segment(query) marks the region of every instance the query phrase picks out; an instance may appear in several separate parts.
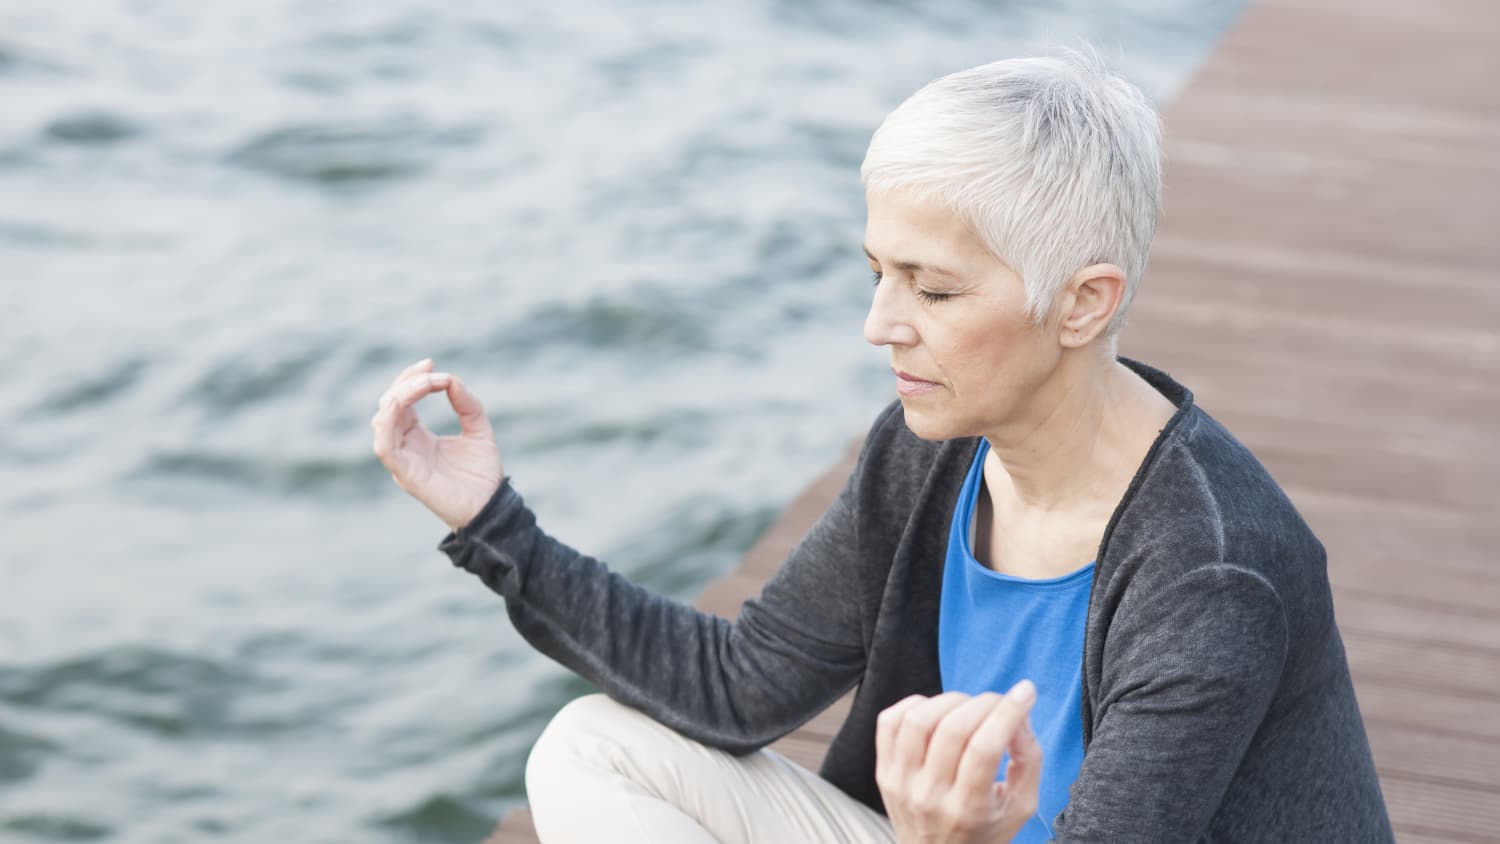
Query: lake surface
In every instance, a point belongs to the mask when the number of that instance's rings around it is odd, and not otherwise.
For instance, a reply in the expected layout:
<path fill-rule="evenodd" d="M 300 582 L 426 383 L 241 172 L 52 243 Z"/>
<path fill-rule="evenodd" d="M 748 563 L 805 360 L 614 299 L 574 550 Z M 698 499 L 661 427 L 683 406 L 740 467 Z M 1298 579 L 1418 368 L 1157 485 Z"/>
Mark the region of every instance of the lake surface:
<path fill-rule="evenodd" d="M 864 208 L 857 170 L 871 131 L 904 96 L 940 73 L 1087 37 L 1158 99 L 1180 86 L 1240 8 L 1227 0 L 970 3 L 752 1 L 741 3 L 188 2 L 182 1 L 12 2 L 0 6 L 0 464 L 0 841 L 242 842 L 477 841 L 520 798 L 525 753 L 551 713 L 587 686 L 529 650 L 509 626 L 501 600 L 435 550 L 446 529 L 393 485 L 370 451 L 369 417 L 392 376 L 424 355 L 465 378 L 487 404 L 511 474 L 549 531 L 652 588 L 686 599 L 732 564 L 798 490 L 828 465 L 894 395 L 885 353 L 860 339 L 870 280 L 860 249 Z M 442 433 L 457 430 L 451 410 L 430 399 L 421 412 Z"/>

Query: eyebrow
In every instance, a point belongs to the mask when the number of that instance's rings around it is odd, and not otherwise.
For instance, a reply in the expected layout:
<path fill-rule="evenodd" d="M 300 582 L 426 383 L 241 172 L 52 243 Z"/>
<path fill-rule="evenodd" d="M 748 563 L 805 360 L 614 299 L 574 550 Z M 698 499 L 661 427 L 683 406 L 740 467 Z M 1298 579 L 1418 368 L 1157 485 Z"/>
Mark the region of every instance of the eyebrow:
<path fill-rule="evenodd" d="M 890 265 L 899 270 L 907 272 L 924 272 L 956 278 L 960 277 L 957 273 L 940 267 L 909 261 L 893 261 Z M 872 262 L 881 263 L 870 251 L 867 246 L 863 246 L 865 254 Z"/>

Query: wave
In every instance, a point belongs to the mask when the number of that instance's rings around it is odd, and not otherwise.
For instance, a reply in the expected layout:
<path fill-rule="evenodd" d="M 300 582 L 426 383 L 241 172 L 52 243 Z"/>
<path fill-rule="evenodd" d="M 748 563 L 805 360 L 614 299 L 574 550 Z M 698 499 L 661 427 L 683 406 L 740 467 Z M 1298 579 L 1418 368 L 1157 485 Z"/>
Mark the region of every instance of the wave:
<path fill-rule="evenodd" d="M 212 411 L 228 414 L 246 407 L 297 393 L 315 369 L 336 351 L 336 340 L 322 339 L 307 348 L 283 352 L 266 360 L 250 360 L 242 356 L 218 364 L 190 388 L 185 398 L 201 405 Z"/>
<path fill-rule="evenodd" d="M 594 447 L 619 444 L 644 446 L 667 440 L 683 445 L 705 443 L 711 441 L 714 422 L 710 415 L 702 411 L 683 410 L 642 419 L 610 419 L 594 421 L 570 422 L 577 414 L 560 414 L 552 416 L 547 424 L 539 429 L 513 424 L 506 426 L 517 430 L 514 447 L 529 453 L 565 449 L 579 446 Z M 533 436 L 526 437 L 527 429 L 538 430 Z"/>
<path fill-rule="evenodd" d="M 106 112 L 77 112 L 54 119 L 44 128 L 44 135 L 50 140 L 78 145 L 92 145 L 99 146 L 117 143 L 142 133 L 142 127 L 122 116 Z"/>
<path fill-rule="evenodd" d="M 56 749 L 56 744 L 44 738 L 8 728 L 0 723 L 0 784 L 22 781 L 30 777 L 40 766 L 48 754 Z"/>
<path fill-rule="evenodd" d="M 483 133 L 475 126 L 435 129 L 411 117 L 395 117 L 373 122 L 335 122 L 286 126 L 266 131 L 242 144 L 227 155 L 226 162 L 287 180 L 322 187 L 350 187 L 375 184 L 408 178 L 423 171 L 436 148 L 475 143 Z"/>
<path fill-rule="evenodd" d="M 233 665 L 203 657 L 146 647 L 120 646 L 59 662 L 29 667 L 0 667 L 0 702 L 23 709 L 93 714 L 160 737 L 223 736 L 237 734 L 259 735 L 283 725 L 239 718 L 235 712 L 238 699 L 253 692 L 262 694 L 278 686 Z"/>
<path fill-rule="evenodd" d="M 490 351 L 525 351 L 568 344 L 594 350 L 634 348 L 680 352 L 698 352 L 709 348 L 710 339 L 703 319 L 688 308 L 671 300 L 680 293 L 647 289 L 633 291 L 629 300 L 599 297 L 577 304 L 546 304 L 493 334 L 488 345 Z"/>
<path fill-rule="evenodd" d="M 0 76 L 19 75 L 28 73 L 59 74 L 67 72 L 63 66 L 39 56 L 35 52 L 11 43 L 0 41 Z"/>
<path fill-rule="evenodd" d="M 65 414 L 102 405 L 128 391 L 138 383 L 148 366 L 148 362 L 143 358 L 135 357 L 117 363 L 106 371 L 97 375 L 87 376 L 63 386 L 45 397 L 29 410 L 34 413 Z"/>
<path fill-rule="evenodd" d="M 479 841 L 492 831 L 498 818 L 467 799 L 439 793 L 428 798 L 407 810 L 377 818 L 374 823 L 379 827 L 399 832 L 413 840 L 455 842 Z"/>
<path fill-rule="evenodd" d="M 94 245 L 94 240 L 79 233 L 46 224 L 0 219 L 0 243 L 9 243 L 34 246 L 53 246 L 82 247 Z"/>
<path fill-rule="evenodd" d="M 388 473 L 378 461 L 367 455 L 356 458 L 311 458 L 295 460 L 280 460 L 198 450 L 156 452 L 124 478 L 129 482 L 149 482 L 155 480 L 195 480 L 223 484 L 270 495 L 274 497 L 312 495 L 321 497 L 370 498 L 385 491 L 390 482 Z"/>
<path fill-rule="evenodd" d="M 686 597 L 710 578 L 727 570 L 773 523 L 779 510 L 772 507 L 736 508 L 726 503 L 703 499 L 693 501 L 649 521 L 647 527 L 612 550 L 607 558 L 634 581 L 668 594 Z"/>
<path fill-rule="evenodd" d="M 36 813 L 24 813 L 0 821 L 0 830 L 25 834 L 34 839 L 57 841 L 91 841 L 104 839 L 113 836 L 115 830 L 107 825 L 76 817 Z"/>

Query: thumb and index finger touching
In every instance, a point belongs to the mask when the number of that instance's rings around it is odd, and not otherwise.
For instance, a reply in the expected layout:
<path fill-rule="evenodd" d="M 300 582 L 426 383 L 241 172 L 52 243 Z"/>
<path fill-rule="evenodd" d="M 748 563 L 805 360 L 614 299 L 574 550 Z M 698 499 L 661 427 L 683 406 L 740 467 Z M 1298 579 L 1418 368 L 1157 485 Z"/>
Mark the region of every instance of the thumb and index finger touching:
<path fill-rule="evenodd" d="M 492 436 L 492 430 L 489 420 L 482 404 L 478 398 L 458 376 L 450 376 L 447 386 L 447 397 L 459 420 L 462 433 L 466 435 Z"/>
<path fill-rule="evenodd" d="M 417 424 L 411 406 L 433 392 L 444 391 L 459 420 L 463 435 L 492 436 L 492 429 L 481 402 L 460 378 L 446 372 L 433 372 L 433 359 L 427 358 L 408 367 L 398 374 L 381 398 L 371 426 L 387 438 L 400 434 L 400 429 Z"/>
<path fill-rule="evenodd" d="M 437 390 L 446 390 L 450 404 L 462 420 L 471 423 L 488 420 L 484 415 L 482 403 L 463 383 L 459 377 L 448 372 L 434 371 L 433 360 L 429 357 L 407 367 L 396 376 L 379 401 L 379 409 L 384 410 L 394 402 L 403 405 L 408 405 Z M 471 427 L 465 424 L 466 431 Z"/>

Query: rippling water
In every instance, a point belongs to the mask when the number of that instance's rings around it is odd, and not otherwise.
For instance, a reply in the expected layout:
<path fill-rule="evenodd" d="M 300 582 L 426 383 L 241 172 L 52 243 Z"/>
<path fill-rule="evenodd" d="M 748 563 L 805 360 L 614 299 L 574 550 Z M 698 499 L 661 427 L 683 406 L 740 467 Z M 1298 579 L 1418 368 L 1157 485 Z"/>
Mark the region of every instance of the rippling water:
<path fill-rule="evenodd" d="M 584 685 L 529 651 L 510 628 L 499 600 L 435 551 L 443 527 L 393 486 L 370 452 L 367 421 L 389 378 L 426 354 L 471 382 L 490 410 L 512 475 L 551 531 L 652 587 L 685 598 L 733 563 L 782 505 L 861 431 L 891 392 L 884 354 L 859 339 L 868 286 L 859 244 L 864 214 L 856 169 L 873 126 L 907 94 L 935 74 L 1081 37 L 1123 50 L 1122 68 L 1158 97 L 1178 86 L 1238 9 L 1230 0 L 970 3 L 853 2 L 637 3 L 237 2 L 102 0 L 0 7 L 0 476 L 0 840 L 475 841 L 520 796 L 523 755 L 549 714 Z M 450 410 L 428 401 L 422 412 L 442 432 L 457 430 Z"/>

